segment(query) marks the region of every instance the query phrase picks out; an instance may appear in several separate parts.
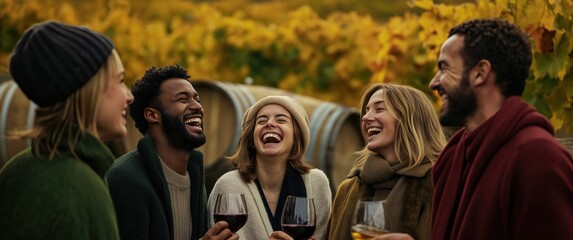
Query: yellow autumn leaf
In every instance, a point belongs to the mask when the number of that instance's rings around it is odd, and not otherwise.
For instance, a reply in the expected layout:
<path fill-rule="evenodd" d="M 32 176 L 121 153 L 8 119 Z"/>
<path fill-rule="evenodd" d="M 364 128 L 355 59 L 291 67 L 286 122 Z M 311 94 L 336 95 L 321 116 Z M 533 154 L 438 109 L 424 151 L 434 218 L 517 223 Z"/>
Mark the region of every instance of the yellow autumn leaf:
<path fill-rule="evenodd" d="M 550 120 L 553 126 L 556 131 L 562 128 L 564 123 L 563 119 L 562 117 L 558 117 L 555 113 L 551 118 Z"/>

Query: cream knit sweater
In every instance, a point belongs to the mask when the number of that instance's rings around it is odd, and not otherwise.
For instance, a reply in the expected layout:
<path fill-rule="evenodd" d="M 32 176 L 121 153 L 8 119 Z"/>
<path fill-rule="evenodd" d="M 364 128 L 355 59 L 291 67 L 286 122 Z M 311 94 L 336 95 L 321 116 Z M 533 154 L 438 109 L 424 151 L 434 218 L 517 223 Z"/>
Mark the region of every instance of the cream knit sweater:
<path fill-rule="evenodd" d="M 190 197 L 191 193 L 190 189 L 191 185 L 188 171 L 185 175 L 181 175 L 171 169 L 161 160 L 161 165 L 166 179 L 170 195 L 174 228 L 174 240 L 182 240 L 191 238 L 192 228 L 192 221 L 190 204 L 191 200 Z"/>
<path fill-rule="evenodd" d="M 253 181 L 247 183 L 242 180 L 237 170 L 233 170 L 225 174 L 218 179 L 209 197 L 209 209 L 211 224 L 214 224 L 213 215 L 213 211 L 216 197 L 218 193 L 244 193 L 249 215 L 247 222 L 238 232 L 240 239 L 251 240 L 261 240 L 268 239 L 268 237 L 273 231 L 266 211 L 263 202 L 256 185 Z M 313 198 L 316 210 L 316 228 L 314 236 L 317 240 L 321 240 L 326 239 L 327 224 L 331 209 L 332 194 L 329 185 L 329 181 L 325 174 L 319 169 L 312 169 L 308 174 L 302 175 L 306 188 L 307 196 Z"/>

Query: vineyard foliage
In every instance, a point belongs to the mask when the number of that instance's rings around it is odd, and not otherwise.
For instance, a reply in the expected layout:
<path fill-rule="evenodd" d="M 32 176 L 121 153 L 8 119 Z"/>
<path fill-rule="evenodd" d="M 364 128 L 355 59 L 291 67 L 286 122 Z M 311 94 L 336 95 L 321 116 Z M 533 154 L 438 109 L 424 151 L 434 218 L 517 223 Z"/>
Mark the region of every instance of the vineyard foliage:
<path fill-rule="evenodd" d="M 256 12 L 274 21 L 263 20 L 243 11 L 226 11 L 222 8 L 229 4 L 201 3 L 178 0 L 155 1 L 147 0 L 27 0 L 23 1 L 0 0 L 0 72 L 6 72 L 10 52 L 23 31 L 34 23 L 49 19 L 87 26 L 112 38 L 124 62 L 128 84 L 134 83 L 150 66 L 163 66 L 178 63 L 187 68 L 194 79 L 209 79 L 242 83 L 248 78 L 255 84 L 266 85 L 350 106 L 356 106 L 363 89 L 369 84 L 379 82 L 394 82 L 411 85 L 432 95 L 427 86 L 436 71 L 436 61 L 439 49 L 450 28 L 466 20 L 477 18 L 502 18 L 518 24 L 528 35 L 533 45 L 534 59 L 524 98 L 550 119 L 556 128 L 569 134 L 573 133 L 573 112 L 571 104 L 573 100 L 573 0 L 480 0 L 459 4 L 439 4 L 429 0 L 414 0 L 409 2 L 411 11 L 380 21 L 371 16 L 354 12 L 333 12 L 322 18 L 311 6 L 290 7 L 277 1 L 256 8 Z M 249 4 L 247 0 L 235 0 L 242 4 Z"/>

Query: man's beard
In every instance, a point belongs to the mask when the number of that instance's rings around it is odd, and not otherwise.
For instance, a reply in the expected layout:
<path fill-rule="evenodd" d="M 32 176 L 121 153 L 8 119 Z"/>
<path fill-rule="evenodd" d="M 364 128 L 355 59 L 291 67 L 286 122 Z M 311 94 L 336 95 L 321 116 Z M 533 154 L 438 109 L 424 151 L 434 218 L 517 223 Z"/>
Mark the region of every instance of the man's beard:
<path fill-rule="evenodd" d="M 446 110 L 441 114 L 440 119 L 440 123 L 445 126 L 463 126 L 466 122 L 468 117 L 476 111 L 477 107 L 477 102 L 475 94 L 470 86 L 469 79 L 469 71 L 463 74 L 460 84 L 456 90 L 451 93 L 447 93 L 448 99 L 447 101 L 448 105 Z"/>
<path fill-rule="evenodd" d="M 206 137 L 203 132 L 199 136 L 190 134 L 186 128 L 186 124 L 180 119 L 175 116 L 172 116 L 160 109 L 163 126 L 162 126 L 164 134 L 165 134 L 170 145 L 176 149 L 183 150 L 192 150 L 201 146 L 205 144 L 206 140 Z M 202 123 L 200 128 L 203 128 Z"/>

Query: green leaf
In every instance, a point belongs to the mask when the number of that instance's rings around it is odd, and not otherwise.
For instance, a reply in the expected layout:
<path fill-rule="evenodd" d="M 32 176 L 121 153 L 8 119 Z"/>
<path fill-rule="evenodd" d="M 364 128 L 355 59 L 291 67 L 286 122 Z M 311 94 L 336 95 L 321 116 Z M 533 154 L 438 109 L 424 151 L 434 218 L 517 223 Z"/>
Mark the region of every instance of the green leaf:
<path fill-rule="evenodd" d="M 424 10 L 431 10 L 434 4 L 432 0 L 411 0 L 413 1 L 409 1 L 408 4 L 411 7 L 416 7 L 420 8 Z"/>
<path fill-rule="evenodd" d="M 535 107 L 537 111 L 544 115 L 548 118 L 550 118 L 552 114 L 548 104 L 545 101 L 542 96 L 537 96 L 529 103 L 531 104 Z"/>
<path fill-rule="evenodd" d="M 219 28 L 213 32 L 213 35 L 216 40 L 220 42 L 223 42 L 225 40 L 226 36 L 226 32 L 224 28 Z"/>
<path fill-rule="evenodd" d="M 558 85 L 559 81 L 558 79 L 546 76 L 544 78 L 536 80 L 534 84 L 537 86 L 538 91 L 536 91 L 540 94 L 550 94 L 555 88 Z"/>
<path fill-rule="evenodd" d="M 8 53 L 12 51 L 18 40 L 20 36 L 20 33 L 14 28 L 13 28 L 9 25 L 6 17 L 2 17 L 4 18 L 0 18 L 0 51 Z"/>
<path fill-rule="evenodd" d="M 276 87 L 278 87 L 278 82 L 279 84 L 280 79 L 282 79 L 284 75 L 284 71 L 282 69 L 278 68 L 272 68 L 270 69 L 269 69 L 268 73 L 265 77 L 269 86 Z"/>
<path fill-rule="evenodd" d="M 524 91 L 522 94 L 522 98 L 527 101 L 531 103 L 533 100 L 533 99 L 537 94 L 536 89 L 536 85 L 534 80 L 530 79 L 528 79 L 526 83 Z"/>
<path fill-rule="evenodd" d="M 238 69 L 239 68 L 249 63 L 249 51 L 244 49 L 238 49 L 230 47 L 228 47 L 228 56 L 230 60 L 229 64 L 233 67 Z"/>
<path fill-rule="evenodd" d="M 560 34 L 559 39 L 556 39 L 555 50 L 555 64 L 557 69 L 556 74 L 562 81 L 565 75 L 567 70 L 569 70 L 571 58 L 570 56 L 572 45 L 573 39 L 571 39 L 571 36 L 565 33 L 561 35 Z"/>
<path fill-rule="evenodd" d="M 297 59 L 298 59 L 299 55 L 299 50 L 297 47 L 293 46 L 288 46 L 284 54 L 285 59 L 288 61 L 293 61 Z"/>
<path fill-rule="evenodd" d="M 538 53 L 533 55 L 533 62 L 531 70 L 532 70 L 534 78 L 542 78 L 546 76 L 550 70 L 551 66 L 550 62 L 551 56 L 550 54 L 540 53 Z"/>
<path fill-rule="evenodd" d="M 573 23 L 571 20 L 564 16 L 560 14 L 557 14 L 556 17 L 555 22 L 555 26 L 556 28 L 565 29 L 572 29 L 573 27 Z"/>
<path fill-rule="evenodd" d="M 335 78 L 335 72 L 334 65 L 331 60 L 324 60 L 319 64 L 318 71 L 317 84 L 317 88 L 321 90 L 327 90 L 330 86 L 330 82 L 334 80 Z"/>

